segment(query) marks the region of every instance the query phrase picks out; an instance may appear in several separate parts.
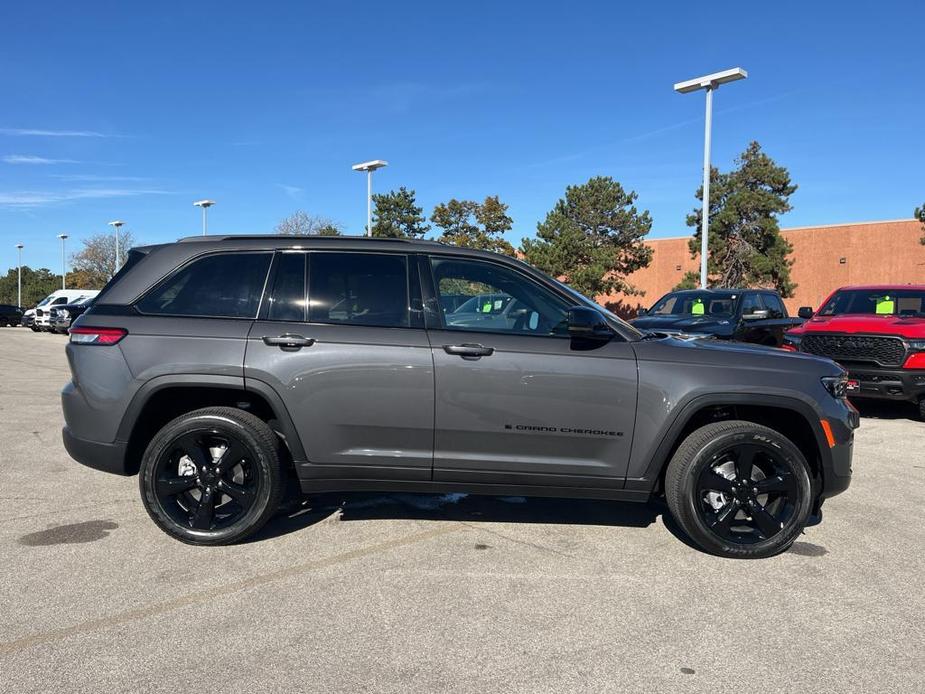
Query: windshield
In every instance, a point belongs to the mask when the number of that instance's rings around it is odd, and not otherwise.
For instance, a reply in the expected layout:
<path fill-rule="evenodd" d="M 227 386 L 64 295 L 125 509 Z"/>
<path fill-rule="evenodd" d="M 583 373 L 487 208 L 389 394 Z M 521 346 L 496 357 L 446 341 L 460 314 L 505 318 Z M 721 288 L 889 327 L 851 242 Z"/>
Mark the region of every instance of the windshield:
<path fill-rule="evenodd" d="M 836 292 L 819 311 L 819 315 L 826 316 L 849 314 L 897 316 L 925 317 L 925 290 L 846 290 Z"/>
<path fill-rule="evenodd" d="M 37 308 L 45 305 L 51 301 L 53 299 L 54 295 L 52 294 L 43 299 L 42 301 L 37 304 Z"/>
<path fill-rule="evenodd" d="M 648 311 L 649 315 L 705 316 L 722 317 L 732 317 L 737 297 L 737 294 L 719 295 L 707 292 L 684 292 L 682 293 L 672 293 L 664 296 Z"/>

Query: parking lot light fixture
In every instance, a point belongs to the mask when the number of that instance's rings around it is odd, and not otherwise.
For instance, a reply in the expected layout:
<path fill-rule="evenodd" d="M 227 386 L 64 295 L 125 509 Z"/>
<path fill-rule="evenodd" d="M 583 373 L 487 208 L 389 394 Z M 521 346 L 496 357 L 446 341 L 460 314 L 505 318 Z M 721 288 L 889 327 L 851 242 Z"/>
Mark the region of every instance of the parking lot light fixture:
<path fill-rule="evenodd" d="M 361 163 L 352 166 L 353 170 L 367 172 L 367 221 L 366 236 L 372 236 L 371 218 L 372 200 L 371 202 L 372 190 L 372 173 L 376 170 L 387 166 L 389 162 L 382 160 L 374 160 Z"/>
<path fill-rule="evenodd" d="M 120 220 L 113 220 L 107 224 L 114 227 L 115 235 L 115 251 L 114 274 L 120 270 L 120 247 L 119 245 L 120 229 L 124 224 L 124 222 Z"/>
<path fill-rule="evenodd" d="M 66 260 L 65 243 L 68 236 L 67 234 L 59 234 L 58 237 L 61 241 L 62 255 L 62 290 L 66 290 Z"/>
<path fill-rule="evenodd" d="M 17 243 L 16 247 L 18 251 L 18 298 L 17 305 L 21 310 L 22 306 L 22 279 L 21 275 L 22 269 L 22 250 L 25 246 L 21 243 Z"/>
<path fill-rule="evenodd" d="M 204 200 L 195 201 L 193 205 L 202 208 L 202 234 L 203 236 L 207 235 L 207 209 L 215 204 L 215 200 L 203 199 Z"/>
<path fill-rule="evenodd" d="M 706 93 L 703 178 L 702 219 L 701 262 L 700 285 L 704 290 L 707 286 L 707 267 L 709 216 L 711 134 L 712 116 L 712 94 L 722 84 L 747 78 L 747 72 L 741 68 L 737 67 L 731 69 L 680 82 L 674 85 L 674 90 L 680 93 L 688 93 L 704 89 Z"/>

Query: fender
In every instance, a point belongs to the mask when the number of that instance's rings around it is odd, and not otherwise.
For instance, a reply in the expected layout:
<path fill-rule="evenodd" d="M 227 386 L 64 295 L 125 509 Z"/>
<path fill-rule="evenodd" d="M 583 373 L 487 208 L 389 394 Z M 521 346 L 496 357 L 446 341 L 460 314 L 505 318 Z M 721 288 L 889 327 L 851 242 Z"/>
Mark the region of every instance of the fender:
<path fill-rule="evenodd" d="M 116 434 L 116 441 L 128 442 L 140 414 L 152 395 L 167 388 L 176 387 L 202 387 L 254 392 L 264 398 L 272 410 L 280 431 L 285 439 L 295 463 L 305 462 L 304 448 L 287 410 L 279 396 L 273 388 L 264 382 L 253 379 L 246 380 L 242 377 L 194 374 L 171 374 L 156 377 L 149 380 L 137 390 L 123 416 Z"/>
<path fill-rule="evenodd" d="M 697 396 L 675 409 L 675 417 L 660 430 L 650 451 L 648 464 L 643 478 L 627 478 L 625 489 L 630 490 L 652 489 L 661 472 L 669 461 L 669 455 L 681 433 L 697 412 L 707 407 L 722 406 L 749 405 L 759 407 L 772 407 L 793 411 L 800 415 L 809 425 L 814 435 L 823 472 L 832 469 L 832 456 L 820 423 L 821 414 L 809 403 L 799 398 L 777 395 L 742 393 L 714 393 Z"/>

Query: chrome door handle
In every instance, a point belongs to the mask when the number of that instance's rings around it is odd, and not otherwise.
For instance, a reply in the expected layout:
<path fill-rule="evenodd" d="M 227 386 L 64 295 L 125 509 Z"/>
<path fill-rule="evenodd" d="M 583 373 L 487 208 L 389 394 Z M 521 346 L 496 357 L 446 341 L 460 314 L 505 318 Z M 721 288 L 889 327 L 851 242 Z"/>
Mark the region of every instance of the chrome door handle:
<path fill-rule="evenodd" d="M 493 354 L 494 348 L 484 346 L 480 344 L 471 344 L 468 343 L 459 345 L 444 345 L 443 348 L 447 354 L 460 356 L 464 358 L 479 358 L 483 356 L 489 356 Z"/>
<path fill-rule="evenodd" d="M 297 351 L 303 347 L 312 346 L 315 342 L 315 338 L 307 338 L 300 335 L 287 333 L 276 337 L 268 336 L 264 336 L 262 339 L 265 345 L 270 346 L 276 346 L 285 351 Z"/>

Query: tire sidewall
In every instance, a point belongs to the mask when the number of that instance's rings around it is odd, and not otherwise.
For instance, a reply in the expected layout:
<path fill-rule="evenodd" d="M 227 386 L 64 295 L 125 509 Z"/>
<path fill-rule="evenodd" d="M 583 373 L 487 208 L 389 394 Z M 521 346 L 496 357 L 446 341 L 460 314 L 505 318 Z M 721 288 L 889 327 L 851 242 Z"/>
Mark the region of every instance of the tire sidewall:
<path fill-rule="evenodd" d="M 684 513 L 698 533 L 695 540 L 709 550 L 722 556 L 755 557 L 767 557 L 785 551 L 801 533 L 810 514 L 812 502 L 812 487 L 807 465 L 801 452 L 788 440 L 772 431 L 730 432 L 721 434 L 698 450 L 688 468 L 684 483 Z M 790 469 L 796 481 L 799 497 L 794 511 L 782 530 L 771 538 L 749 545 L 731 543 L 718 536 L 707 526 L 700 513 L 697 483 L 702 472 L 710 463 L 714 455 L 731 446 L 742 444 L 753 444 L 772 449 Z"/>
<path fill-rule="evenodd" d="M 161 429 L 151 442 L 145 452 L 139 473 L 139 481 L 143 503 L 148 513 L 158 526 L 172 536 L 186 542 L 198 544 L 225 544 L 247 535 L 255 524 L 263 524 L 272 494 L 271 486 L 279 481 L 274 479 L 278 474 L 263 445 L 245 425 L 231 418 L 211 414 L 178 418 Z M 178 437 L 193 432 L 215 433 L 232 436 L 237 439 L 246 447 L 252 458 L 259 477 L 256 500 L 247 513 L 230 526 L 216 530 L 206 531 L 196 530 L 177 524 L 164 509 L 155 492 L 155 472 L 158 460 Z"/>

